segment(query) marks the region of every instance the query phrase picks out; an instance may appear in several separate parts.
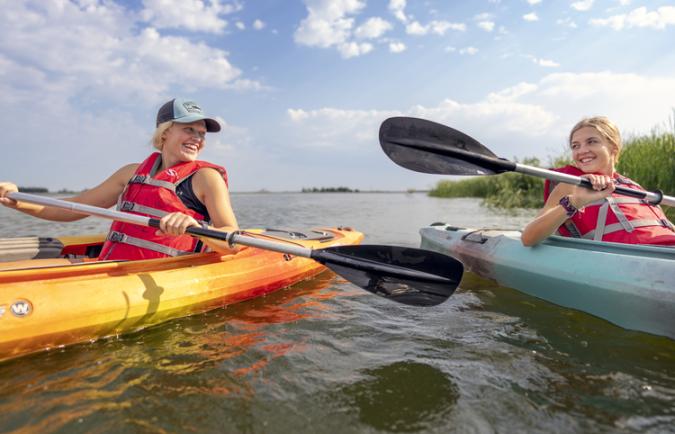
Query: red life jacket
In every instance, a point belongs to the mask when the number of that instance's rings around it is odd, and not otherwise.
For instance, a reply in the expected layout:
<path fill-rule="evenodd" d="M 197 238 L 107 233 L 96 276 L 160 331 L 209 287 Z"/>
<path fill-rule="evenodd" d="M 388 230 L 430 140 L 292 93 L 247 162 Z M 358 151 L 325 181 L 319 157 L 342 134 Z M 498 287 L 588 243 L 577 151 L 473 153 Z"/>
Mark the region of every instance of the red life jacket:
<path fill-rule="evenodd" d="M 202 168 L 213 168 L 219 171 L 227 185 L 227 176 L 224 168 L 204 161 L 182 162 L 158 173 L 161 162 L 161 154 L 156 152 L 141 163 L 125 188 L 118 201 L 117 208 L 119 210 L 149 217 L 160 218 L 169 213 L 181 212 L 203 222 L 204 216 L 197 212 L 186 207 L 175 192 L 177 186 Z M 99 260 L 134 260 L 158 258 L 192 253 L 199 250 L 200 244 L 198 239 L 187 234 L 179 236 L 167 235 L 156 235 L 157 228 L 141 226 L 133 224 L 114 221 L 99 256 Z"/>
<path fill-rule="evenodd" d="M 558 229 L 559 235 L 604 241 L 632 244 L 656 244 L 675 245 L 675 230 L 672 223 L 668 220 L 660 207 L 652 205 L 644 200 L 613 193 L 610 197 L 591 203 L 580 210 L 570 219 Z M 629 179 L 615 173 L 614 178 L 617 183 L 633 189 L 644 190 L 640 185 Z M 585 173 L 572 165 L 552 170 L 576 176 L 580 176 Z M 555 185 L 546 179 L 544 191 L 544 197 L 546 201 Z"/>

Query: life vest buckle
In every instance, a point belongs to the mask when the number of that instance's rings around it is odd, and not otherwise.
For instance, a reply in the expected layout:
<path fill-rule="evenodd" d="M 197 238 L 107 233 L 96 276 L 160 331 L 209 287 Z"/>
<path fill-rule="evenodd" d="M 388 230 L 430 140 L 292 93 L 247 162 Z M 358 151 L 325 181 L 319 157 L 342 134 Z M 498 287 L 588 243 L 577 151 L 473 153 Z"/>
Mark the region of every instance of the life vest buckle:
<path fill-rule="evenodd" d="M 111 231 L 108 235 L 107 239 L 112 242 L 123 242 L 125 238 L 125 234 L 115 231 Z"/>
<path fill-rule="evenodd" d="M 123 211 L 132 211 L 134 207 L 134 203 L 129 201 L 123 201 L 121 204 L 120 210 Z"/>
<path fill-rule="evenodd" d="M 144 175 L 135 175 L 130 179 L 129 183 L 138 183 L 142 184 L 146 182 L 145 181 L 147 177 Z"/>

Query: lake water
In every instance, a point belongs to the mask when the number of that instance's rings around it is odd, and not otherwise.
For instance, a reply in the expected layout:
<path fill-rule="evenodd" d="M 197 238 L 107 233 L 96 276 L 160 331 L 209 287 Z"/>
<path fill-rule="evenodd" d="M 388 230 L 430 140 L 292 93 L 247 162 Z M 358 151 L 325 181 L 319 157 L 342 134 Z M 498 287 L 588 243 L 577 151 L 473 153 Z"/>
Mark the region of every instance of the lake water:
<path fill-rule="evenodd" d="M 0 363 L 0 432 L 129 433 L 220 432 L 267 433 L 375 433 L 379 432 L 480 433 L 540 432 L 545 433 L 656 433 L 675 432 L 675 341 L 622 329 L 586 314 L 558 307 L 467 274 L 457 292 L 443 305 L 418 309 L 380 299 L 327 272 L 313 279 L 266 297 L 195 316 L 174 320 L 135 334 L 83 344 Z M 519 228 L 533 215 L 513 216 L 492 212 L 473 199 L 433 199 L 421 194 L 296 194 L 234 194 L 232 199 L 241 227 L 307 228 L 313 226 L 351 226 L 365 233 L 367 243 L 419 246 L 418 228 L 438 220 L 461 226 Z M 62 224 L 40 221 L 0 207 L 0 237 L 105 232 L 110 223 L 90 218 L 76 223 Z"/>

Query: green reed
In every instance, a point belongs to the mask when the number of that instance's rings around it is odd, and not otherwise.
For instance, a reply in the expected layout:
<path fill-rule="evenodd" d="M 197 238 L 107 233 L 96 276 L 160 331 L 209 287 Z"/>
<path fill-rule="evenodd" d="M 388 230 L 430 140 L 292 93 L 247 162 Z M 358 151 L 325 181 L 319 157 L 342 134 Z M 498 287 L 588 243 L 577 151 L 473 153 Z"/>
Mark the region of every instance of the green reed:
<path fill-rule="evenodd" d="M 517 173 L 507 173 L 499 175 L 474 177 L 457 181 L 442 180 L 430 191 L 429 195 L 437 197 L 479 197 L 484 198 L 484 204 L 490 207 L 507 209 L 524 208 L 537 208 L 543 206 L 543 183 L 540 179 Z M 535 158 L 528 158 L 523 161 L 525 165 L 540 166 L 539 160 Z"/>
<path fill-rule="evenodd" d="M 618 172 L 634 180 L 647 190 L 661 189 L 666 194 L 675 196 L 675 119 L 670 132 L 663 132 L 655 131 L 648 135 L 631 138 L 626 141 L 617 166 Z M 675 207 L 663 207 L 671 222 L 675 217 Z"/>

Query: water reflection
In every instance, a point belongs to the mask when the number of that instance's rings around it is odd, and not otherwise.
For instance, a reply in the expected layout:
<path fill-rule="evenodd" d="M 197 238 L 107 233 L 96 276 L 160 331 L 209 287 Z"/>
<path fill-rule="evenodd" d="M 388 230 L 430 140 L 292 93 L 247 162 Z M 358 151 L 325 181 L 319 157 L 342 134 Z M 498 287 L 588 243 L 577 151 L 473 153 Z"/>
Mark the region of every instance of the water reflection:
<path fill-rule="evenodd" d="M 376 429 L 394 432 L 414 432 L 423 431 L 437 425 L 453 411 L 459 397 L 458 389 L 448 375 L 433 366 L 417 362 L 400 361 L 390 365 L 365 371 L 367 378 L 343 389 L 342 393 L 351 401 L 351 405 L 358 413 L 360 422 Z"/>

